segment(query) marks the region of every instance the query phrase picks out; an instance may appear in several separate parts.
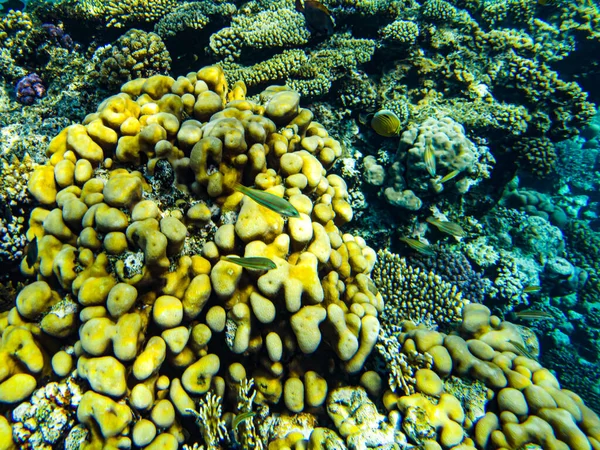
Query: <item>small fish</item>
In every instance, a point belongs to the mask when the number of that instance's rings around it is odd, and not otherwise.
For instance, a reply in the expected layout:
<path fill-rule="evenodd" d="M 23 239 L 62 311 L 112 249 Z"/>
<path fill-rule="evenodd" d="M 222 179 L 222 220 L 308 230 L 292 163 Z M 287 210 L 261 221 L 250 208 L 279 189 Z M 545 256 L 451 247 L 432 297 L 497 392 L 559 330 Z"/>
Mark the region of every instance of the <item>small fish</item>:
<path fill-rule="evenodd" d="M 411 238 L 405 237 L 401 237 L 400 240 L 405 243 L 413 249 L 422 254 L 429 256 L 435 255 L 434 250 L 428 245 L 418 240 Z"/>
<path fill-rule="evenodd" d="M 434 150 L 433 146 L 430 142 L 426 147 L 424 154 L 424 160 L 427 171 L 433 178 L 436 174 L 436 163 Z"/>
<path fill-rule="evenodd" d="M 249 411 L 251 412 L 246 412 L 239 414 L 235 416 L 232 422 L 232 430 L 236 432 L 238 425 L 256 415 L 256 412 Z"/>
<path fill-rule="evenodd" d="M 286 200 L 273 194 L 264 191 L 243 186 L 244 185 L 237 184 L 235 188 L 236 190 L 249 197 L 257 203 L 283 216 L 290 217 L 300 217 L 299 213 L 294 206 Z"/>
<path fill-rule="evenodd" d="M 526 286 L 523 290 L 523 293 L 535 293 L 540 291 L 541 290 L 541 286 L 537 285 L 528 285 L 530 286 Z"/>
<path fill-rule="evenodd" d="M 367 288 L 373 295 L 377 295 L 379 292 L 375 284 L 371 278 L 368 278 L 367 281 Z"/>
<path fill-rule="evenodd" d="M 373 115 L 373 117 L 371 120 L 371 125 L 375 132 L 381 136 L 386 137 L 391 137 L 399 135 L 401 130 L 401 124 L 400 120 L 396 114 L 392 111 L 383 109 L 379 111 Z"/>
<path fill-rule="evenodd" d="M 518 318 L 526 320 L 543 320 L 555 317 L 549 313 L 545 311 L 535 310 L 526 310 L 524 311 L 515 312 L 514 315 Z"/>
<path fill-rule="evenodd" d="M 461 173 L 461 171 L 457 170 L 453 170 L 444 176 L 439 182 L 441 184 L 442 184 L 453 179 Z"/>
<path fill-rule="evenodd" d="M 33 240 L 29 243 L 27 247 L 26 258 L 26 263 L 29 268 L 33 268 L 33 266 L 37 260 L 38 256 L 38 247 L 37 236 L 34 236 Z"/>
<path fill-rule="evenodd" d="M 537 357 L 521 344 L 519 342 L 509 339 L 508 342 L 518 351 L 514 352 L 520 355 L 536 361 L 538 360 Z"/>
<path fill-rule="evenodd" d="M 453 236 L 460 237 L 465 237 L 466 233 L 462 227 L 454 222 L 446 221 L 441 221 L 436 219 L 432 217 L 429 217 L 425 220 L 429 223 L 435 226 L 442 232 Z"/>
<path fill-rule="evenodd" d="M 308 30 L 312 33 L 328 36 L 333 34 L 334 28 L 334 23 L 330 12 L 321 2 L 313 0 L 306 0 L 303 2 L 300 0 L 295 0 L 295 6 L 296 10 L 303 13 Z"/>
<path fill-rule="evenodd" d="M 252 257 L 234 258 L 225 256 L 221 258 L 224 260 L 236 264 L 247 269 L 262 270 L 269 270 L 274 269 L 278 266 L 271 260 L 265 257 Z"/>

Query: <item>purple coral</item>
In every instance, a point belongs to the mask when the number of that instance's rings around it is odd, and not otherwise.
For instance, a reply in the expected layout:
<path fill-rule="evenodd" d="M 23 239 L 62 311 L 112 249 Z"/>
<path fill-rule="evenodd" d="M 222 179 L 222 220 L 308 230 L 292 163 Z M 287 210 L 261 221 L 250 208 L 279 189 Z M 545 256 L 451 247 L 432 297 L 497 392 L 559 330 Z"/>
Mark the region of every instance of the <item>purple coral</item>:
<path fill-rule="evenodd" d="M 53 24 L 49 23 L 44 23 L 42 26 L 43 29 L 45 29 L 49 36 L 62 47 L 68 49 L 73 49 L 74 43 L 70 35 L 66 34 L 63 29 Z"/>
<path fill-rule="evenodd" d="M 46 91 L 41 78 L 35 73 L 27 75 L 19 80 L 15 88 L 15 94 L 17 98 L 17 101 L 25 105 L 31 105 L 35 102 L 36 98 L 41 98 L 45 95 Z"/>

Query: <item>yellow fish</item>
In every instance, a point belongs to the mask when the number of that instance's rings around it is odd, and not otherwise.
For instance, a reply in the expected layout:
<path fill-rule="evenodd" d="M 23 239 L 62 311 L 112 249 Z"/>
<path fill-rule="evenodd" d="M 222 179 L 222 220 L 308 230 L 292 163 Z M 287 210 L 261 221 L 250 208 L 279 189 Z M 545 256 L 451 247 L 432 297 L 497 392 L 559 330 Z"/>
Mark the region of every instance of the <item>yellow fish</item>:
<path fill-rule="evenodd" d="M 535 285 L 530 285 L 528 286 L 527 286 L 523 289 L 523 293 L 535 293 L 540 291 L 541 290 L 541 286 Z"/>
<path fill-rule="evenodd" d="M 424 155 L 424 160 L 426 168 L 430 176 L 434 177 L 436 174 L 436 163 L 434 150 L 433 146 L 430 142 L 426 147 Z"/>
<path fill-rule="evenodd" d="M 441 184 L 442 184 L 453 179 L 461 173 L 461 171 L 457 170 L 453 170 L 444 176 L 439 182 Z"/>
<path fill-rule="evenodd" d="M 235 432 L 239 424 L 251 418 L 256 415 L 256 412 L 246 412 L 239 414 L 235 416 L 232 422 L 232 430 Z"/>
<path fill-rule="evenodd" d="M 510 339 L 508 341 L 515 349 L 517 354 L 528 358 L 532 360 L 537 361 L 537 357 L 524 346 L 518 342 Z"/>
<path fill-rule="evenodd" d="M 453 222 L 447 221 L 441 221 L 432 217 L 429 217 L 425 220 L 429 223 L 437 227 L 441 232 L 458 237 L 465 237 L 466 233 L 461 226 Z"/>
<path fill-rule="evenodd" d="M 299 213 L 293 205 L 286 200 L 273 194 L 264 191 L 243 186 L 244 185 L 237 184 L 235 188 L 236 190 L 249 197 L 257 203 L 283 216 L 290 217 L 300 217 Z"/>
<path fill-rule="evenodd" d="M 432 256 L 436 254 L 433 249 L 428 245 L 418 240 L 411 238 L 405 237 L 401 237 L 400 240 L 418 252 L 428 256 Z"/>
<path fill-rule="evenodd" d="M 400 134 L 401 127 L 401 123 L 399 118 L 393 111 L 387 110 L 381 110 L 374 114 L 371 121 L 371 125 L 375 132 L 380 135 L 386 137 L 391 137 L 396 136 Z"/>
<path fill-rule="evenodd" d="M 247 269 L 262 270 L 271 270 L 277 267 L 275 263 L 271 260 L 265 257 L 250 257 L 234 258 L 225 256 L 221 259 L 236 264 Z"/>

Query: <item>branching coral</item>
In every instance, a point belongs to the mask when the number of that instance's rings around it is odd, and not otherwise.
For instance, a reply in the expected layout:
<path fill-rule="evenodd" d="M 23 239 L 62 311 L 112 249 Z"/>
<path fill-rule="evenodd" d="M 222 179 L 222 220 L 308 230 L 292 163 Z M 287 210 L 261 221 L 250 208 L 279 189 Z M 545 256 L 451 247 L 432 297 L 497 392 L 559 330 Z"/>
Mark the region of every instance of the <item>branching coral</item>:
<path fill-rule="evenodd" d="M 433 326 L 439 326 L 451 324 L 459 320 L 463 306 L 470 301 L 464 298 L 457 286 L 443 280 L 439 275 L 408 264 L 406 259 L 387 251 L 379 251 L 378 256 L 378 262 L 373 272 L 373 278 L 382 294 L 387 300 L 384 312 L 387 322 L 393 321 L 399 323 L 403 320 L 411 320 L 417 323 L 424 323 Z"/>
<path fill-rule="evenodd" d="M 173 37 L 182 32 L 187 30 L 195 32 L 199 32 L 208 26 L 211 21 L 215 21 L 221 23 L 235 13 L 237 7 L 232 3 L 192 2 L 194 3 L 184 3 L 178 6 L 159 20 L 154 27 L 154 31 L 164 39 Z"/>
<path fill-rule="evenodd" d="M 124 34 L 113 44 L 99 48 L 94 54 L 93 59 L 96 64 L 96 73 L 102 83 L 111 86 L 115 86 L 132 79 L 159 73 L 165 73 L 170 70 L 171 58 L 161 38 L 156 34 L 134 29 Z"/>
<path fill-rule="evenodd" d="M 84 0 L 77 2 L 73 14 L 87 19 L 93 21 L 102 21 L 108 27 L 122 28 L 138 24 L 150 23 L 154 23 L 173 10 L 177 5 L 177 0 L 127 0 L 123 1 L 111 0 L 107 1 L 93 0 Z"/>
<path fill-rule="evenodd" d="M 516 154 L 518 164 L 526 171 L 539 178 L 549 175 L 554 170 L 557 160 L 557 156 L 553 142 L 549 139 L 545 137 L 536 138 L 522 137 L 510 147 Z"/>
<path fill-rule="evenodd" d="M 472 302 L 479 303 L 483 303 L 490 289 L 489 282 L 483 278 L 481 273 L 475 271 L 466 257 L 460 252 L 454 249 L 451 250 L 444 247 L 436 252 L 435 256 L 424 256 L 414 257 L 409 259 L 410 264 L 423 270 L 431 271 L 440 276 L 443 280 L 456 286 L 464 298 Z"/>
<path fill-rule="evenodd" d="M 213 34 L 210 39 L 210 48 L 215 55 L 227 61 L 235 60 L 241 57 L 244 49 L 260 50 L 270 48 L 282 49 L 302 45 L 308 42 L 309 33 L 304 24 L 304 19 L 301 14 L 286 8 L 275 10 L 267 10 L 251 16 L 239 15 L 234 16 L 230 27 L 221 30 Z"/>

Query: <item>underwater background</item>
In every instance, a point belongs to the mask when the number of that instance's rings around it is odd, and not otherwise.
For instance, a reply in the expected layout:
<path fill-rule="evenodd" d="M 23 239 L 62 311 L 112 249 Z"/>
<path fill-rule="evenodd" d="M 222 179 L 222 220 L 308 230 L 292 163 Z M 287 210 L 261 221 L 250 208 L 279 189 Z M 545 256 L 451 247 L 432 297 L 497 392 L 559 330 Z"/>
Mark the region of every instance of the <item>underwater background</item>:
<path fill-rule="evenodd" d="M 600 115 L 600 8 L 593 0 L 260 0 L 248 1 L 106 0 L 0 1 L 0 449 L 406 449 L 600 449 Z"/>

